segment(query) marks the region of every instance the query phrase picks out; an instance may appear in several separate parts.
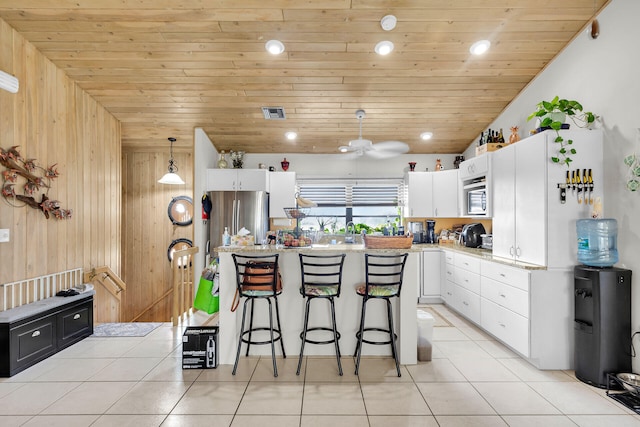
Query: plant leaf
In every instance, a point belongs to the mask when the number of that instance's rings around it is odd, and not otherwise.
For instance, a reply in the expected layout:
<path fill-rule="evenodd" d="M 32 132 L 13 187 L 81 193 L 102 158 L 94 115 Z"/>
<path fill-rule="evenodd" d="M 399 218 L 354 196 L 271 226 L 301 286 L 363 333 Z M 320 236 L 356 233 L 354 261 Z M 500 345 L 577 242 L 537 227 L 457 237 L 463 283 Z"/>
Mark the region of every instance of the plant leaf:
<path fill-rule="evenodd" d="M 552 162 L 557 163 L 561 162 L 559 161 L 561 160 L 557 157 L 551 157 Z"/>

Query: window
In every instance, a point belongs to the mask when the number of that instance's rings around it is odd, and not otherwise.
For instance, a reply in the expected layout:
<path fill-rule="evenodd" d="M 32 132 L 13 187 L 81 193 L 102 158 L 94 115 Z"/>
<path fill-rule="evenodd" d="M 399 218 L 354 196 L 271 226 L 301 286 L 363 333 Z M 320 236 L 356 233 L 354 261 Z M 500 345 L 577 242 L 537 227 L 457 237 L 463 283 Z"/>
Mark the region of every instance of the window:
<path fill-rule="evenodd" d="M 402 205 L 403 181 L 398 179 L 327 180 L 316 179 L 304 179 L 298 181 L 299 192 L 302 197 L 313 201 L 319 205 L 308 210 L 307 217 L 300 221 L 300 228 L 318 230 L 323 229 L 330 232 L 344 232 L 345 226 L 350 222 L 357 224 L 364 224 L 372 229 L 379 229 L 389 222 L 399 224 L 400 220 L 400 206 Z"/>

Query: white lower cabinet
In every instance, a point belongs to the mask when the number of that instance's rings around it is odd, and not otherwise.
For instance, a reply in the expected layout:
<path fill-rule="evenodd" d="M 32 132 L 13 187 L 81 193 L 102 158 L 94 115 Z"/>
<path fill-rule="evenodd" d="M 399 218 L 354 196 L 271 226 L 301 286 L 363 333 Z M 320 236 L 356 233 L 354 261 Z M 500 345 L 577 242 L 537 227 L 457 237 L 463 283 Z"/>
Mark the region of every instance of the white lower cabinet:
<path fill-rule="evenodd" d="M 441 293 L 441 253 L 439 249 L 425 249 L 422 254 L 422 279 L 418 290 L 419 300 L 420 303 L 438 303 L 442 302 Z"/>
<path fill-rule="evenodd" d="M 455 283 L 454 288 L 454 308 L 467 318 L 473 322 L 479 324 L 481 320 L 480 313 L 481 312 L 480 295 L 469 290 Z"/>
<path fill-rule="evenodd" d="M 454 301 L 454 295 L 453 294 L 455 285 L 454 278 L 453 252 L 444 250 L 442 255 L 441 264 L 441 297 L 444 303 L 452 306 Z"/>
<path fill-rule="evenodd" d="M 529 356 L 529 319 L 489 300 L 483 297 L 481 300 L 481 319 L 480 324 L 485 330 L 493 335 L 518 352 L 527 357 Z"/>
<path fill-rule="evenodd" d="M 441 297 L 447 305 L 492 335 L 525 358 L 537 368 L 560 370 L 573 369 L 574 348 L 573 317 L 573 273 L 571 269 L 529 269 L 512 266 L 460 253 L 455 250 L 443 250 L 441 286 Z"/>

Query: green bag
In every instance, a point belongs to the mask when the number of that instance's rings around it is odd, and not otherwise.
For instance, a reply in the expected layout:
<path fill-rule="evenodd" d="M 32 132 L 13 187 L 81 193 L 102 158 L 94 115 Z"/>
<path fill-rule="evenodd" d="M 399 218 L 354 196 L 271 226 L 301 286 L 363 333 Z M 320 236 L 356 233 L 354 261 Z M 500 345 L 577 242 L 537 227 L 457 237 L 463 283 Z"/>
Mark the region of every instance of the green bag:
<path fill-rule="evenodd" d="M 212 294 L 214 284 L 212 280 L 208 280 L 201 276 L 199 283 L 198 289 L 196 295 L 193 306 L 197 309 L 207 312 L 208 314 L 212 314 L 219 311 L 219 294 Z"/>

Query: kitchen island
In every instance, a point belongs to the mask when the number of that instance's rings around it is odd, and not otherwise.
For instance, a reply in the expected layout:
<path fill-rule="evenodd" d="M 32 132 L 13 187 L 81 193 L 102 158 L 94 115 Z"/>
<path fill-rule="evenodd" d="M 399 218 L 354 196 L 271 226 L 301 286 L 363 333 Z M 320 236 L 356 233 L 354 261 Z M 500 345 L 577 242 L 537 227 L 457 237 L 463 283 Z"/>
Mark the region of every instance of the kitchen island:
<path fill-rule="evenodd" d="M 401 364 L 417 364 L 417 319 L 416 315 L 417 289 L 421 277 L 420 266 L 421 248 L 401 249 L 369 249 L 360 244 L 338 244 L 334 245 L 315 245 L 311 247 L 278 249 L 273 245 L 242 247 L 218 247 L 219 269 L 220 303 L 218 348 L 220 364 L 234 364 L 242 317 L 242 302 L 236 312 L 230 311 L 236 288 L 235 268 L 231 254 L 264 255 L 279 254 L 279 266 L 283 283 L 283 292 L 278 298 L 284 345 L 288 357 L 298 357 L 301 343 L 300 334 L 302 330 L 304 315 L 304 298 L 300 295 L 301 277 L 298 253 L 329 254 L 346 254 L 344 266 L 341 295 L 336 300 L 336 316 L 340 334 L 340 348 L 343 356 L 353 355 L 356 344 L 355 335 L 358 329 L 362 298 L 355 293 L 355 284 L 364 281 L 364 253 L 378 254 L 409 253 L 405 268 L 403 284 L 400 298 L 393 299 L 394 324 L 398 338 L 399 359 Z M 329 304 L 319 300 L 312 305 L 309 326 L 328 326 L 330 317 Z M 384 301 L 374 302 L 367 305 L 367 326 L 386 326 L 386 312 Z M 334 345 L 305 345 L 305 355 L 335 355 Z M 391 355 L 390 345 L 378 346 L 364 344 L 363 355 Z M 268 325 L 267 304 L 255 304 L 255 325 Z M 271 355 L 271 348 L 267 345 L 253 345 L 249 355 Z"/>

